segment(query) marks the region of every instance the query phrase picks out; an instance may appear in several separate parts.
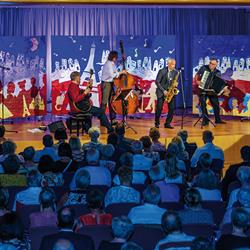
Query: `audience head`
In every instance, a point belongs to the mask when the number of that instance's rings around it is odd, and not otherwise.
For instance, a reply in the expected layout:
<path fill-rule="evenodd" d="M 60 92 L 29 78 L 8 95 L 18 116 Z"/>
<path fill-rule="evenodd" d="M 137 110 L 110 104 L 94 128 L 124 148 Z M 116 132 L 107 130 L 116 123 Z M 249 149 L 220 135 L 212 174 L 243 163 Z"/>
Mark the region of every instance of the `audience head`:
<path fill-rule="evenodd" d="M 207 130 L 203 132 L 203 141 L 205 144 L 208 143 L 212 143 L 214 138 L 213 133 L 211 131 Z"/>
<path fill-rule="evenodd" d="M 131 242 L 128 242 L 122 245 L 121 250 L 143 250 L 143 248 L 137 244 L 133 242 L 129 241 Z"/>
<path fill-rule="evenodd" d="M 165 169 L 166 177 L 169 178 L 176 178 L 180 173 L 177 167 L 177 160 L 175 156 L 176 155 L 170 154 L 172 153 L 167 153 L 166 158 L 166 165 Z"/>
<path fill-rule="evenodd" d="M 133 165 L 133 154 L 128 152 L 124 153 L 120 156 L 120 157 L 119 161 L 121 166 L 125 166 L 132 167 Z"/>
<path fill-rule="evenodd" d="M 180 137 L 181 137 L 181 138 L 184 143 L 187 142 L 188 134 L 187 130 L 183 130 L 179 131 L 177 135 Z"/>
<path fill-rule="evenodd" d="M 177 212 L 171 211 L 167 211 L 162 215 L 161 224 L 163 229 L 166 234 L 170 234 L 176 232 L 181 232 L 182 230 L 182 225 L 181 220 Z"/>
<path fill-rule="evenodd" d="M 212 162 L 212 158 L 209 153 L 202 153 L 199 158 L 197 165 L 203 170 L 207 170 L 210 169 Z"/>
<path fill-rule="evenodd" d="M 114 132 L 113 132 L 109 134 L 107 138 L 107 144 L 112 144 L 114 146 L 118 145 L 119 139 L 118 135 Z"/>
<path fill-rule="evenodd" d="M 70 146 L 72 151 L 77 151 L 81 150 L 81 143 L 79 137 L 75 136 L 71 136 L 69 140 L 69 144 Z"/>
<path fill-rule="evenodd" d="M 91 191 L 87 193 L 86 199 L 88 206 L 89 209 L 99 209 L 99 210 L 103 208 L 103 204 L 104 196 L 103 192 L 97 189 L 95 190 L 91 190 Z"/>
<path fill-rule="evenodd" d="M 43 155 L 40 159 L 38 165 L 38 169 L 41 174 L 42 174 L 53 171 L 54 169 L 54 161 L 51 156 L 47 155 Z"/>
<path fill-rule="evenodd" d="M 83 169 L 77 173 L 75 181 L 76 187 L 78 189 L 86 189 L 90 184 L 90 176 L 89 172 Z"/>
<path fill-rule="evenodd" d="M 74 246 L 69 240 L 65 239 L 58 239 L 53 246 L 53 250 L 74 250 Z"/>
<path fill-rule="evenodd" d="M 90 127 L 92 128 L 89 128 L 88 132 L 89 138 L 92 140 L 90 141 L 97 142 L 100 135 L 100 131 L 99 128 L 95 127 Z"/>
<path fill-rule="evenodd" d="M 52 147 L 54 143 L 53 141 L 53 137 L 51 135 L 47 134 L 48 135 L 44 135 L 43 138 L 43 143 L 44 147 Z"/>
<path fill-rule="evenodd" d="M 179 152 L 183 152 L 185 149 L 184 143 L 183 142 L 180 136 L 176 136 L 172 138 L 172 143 L 175 143 L 177 145 L 178 149 Z"/>
<path fill-rule="evenodd" d="M 143 192 L 144 202 L 147 203 L 156 205 L 160 203 L 161 199 L 161 197 L 160 188 L 158 186 L 154 185 L 148 185 L 144 191 Z"/>
<path fill-rule="evenodd" d="M 103 158 L 108 159 L 112 157 L 115 151 L 115 149 L 113 145 L 111 144 L 105 144 L 107 145 L 103 145 L 101 148 L 101 154 Z"/>
<path fill-rule="evenodd" d="M 75 222 L 75 213 L 73 209 L 69 207 L 65 206 L 67 207 L 64 207 L 59 210 L 57 215 L 58 225 L 59 228 L 68 229 L 73 229 Z"/>
<path fill-rule="evenodd" d="M 40 173 L 38 171 L 34 170 L 35 171 L 30 171 L 27 176 L 27 183 L 29 187 L 40 187 L 41 185 L 42 177 Z"/>
<path fill-rule="evenodd" d="M 131 168 L 127 166 L 123 166 L 118 169 L 118 175 L 121 185 L 129 185 L 127 186 L 131 185 L 133 176 L 133 172 Z"/>
<path fill-rule="evenodd" d="M 213 171 L 209 170 L 205 171 L 203 171 L 198 174 L 195 179 L 194 185 L 197 187 L 210 190 L 219 189 L 219 180 L 217 176 L 215 175 Z"/>
<path fill-rule="evenodd" d="M 202 200 L 200 192 L 197 189 L 193 188 L 188 188 L 190 189 L 186 190 L 184 198 L 185 204 L 190 208 L 194 208 L 199 207 L 201 206 L 201 202 Z"/>
<path fill-rule="evenodd" d="M 4 141 L 2 145 L 3 149 L 3 155 L 11 154 L 15 154 L 16 148 L 17 148 L 15 143 L 11 140 L 7 140 L 5 141 Z"/>
<path fill-rule="evenodd" d="M 8 206 L 9 200 L 9 192 L 7 188 L 5 188 L 1 187 L 0 190 L 0 210 L 6 210 Z"/>
<path fill-rule="evenodd" d="M 124 136 L 125 132 L 125 125 L 122 123 L 118 123 L 115 127 L 115 132 L 118 136 L 122 137 L 120 136 Z"/>
<path fill-rule="evenodd" d="M 61 143 L 58 148 L 58 156 L 61 157 L 67 157 L 72 158 L 72 151 L 70 146 L 69 143 Z"/>
<path fill-rule="evenodd" d="M 86 153 L 86 160 L 89 166 L 90 165 L 94 165 L 98 163 L 100 158 L 100 154 L 99 150 L 98 150 L 94 148 L 89 148 Z"/>
<path fill-rule="evenodd" d="M 239 181 L 240 181 L 242 185 L 249 184 L 250 184 L 250 167 L 248 166 L 241 166 L 237 171 L 237 177 Z"/>
<path fill-rule="evenodd" d="M 240 151 L 241 155 L 241 158 L 244 160 L 242 161 L 249 162 L 250 162 L 250 146 L 243 146 Z"/>
<path fill-rule="evenodd" d="M 119 238 L 121 239 L 128 240 L 132 233 L 133 233 L 134 229 L 134 227 L 132 223 L 129 218 L 125 216 L 120 216 L 122 217 L 116 217 L 112 219 L 112 231 L 115 238 Z"/>
<path fill-rule="evenodd" d="M 20 218 L 15 212 L 9 212 L 7 213 L 6 213 L 2 216 L 0 226 L 0 240 L 3 241 L 8 241 L 14 239 L 23 240 L 24 232 L 24 227 Z"/>
<path fill-rule="evenodd" d="M 56 129 L 54 134 L 54 138 L 59 141 L 63 140 L 67 140 L 68 136 L 67 135 L 66 129 L 61 128 L 57 128 L 59 129 Z"/>
<path fill-rule="evenodd" d="M 158 141 L 158 140 L 160 137 L 160 133 L 158 128 L 153 127 L 153 128 L 150 129 L 149 134 L 149 135 L 153 142 Z"/>
<path fill-rule="evenodd" d="M 172 142 L 170 144 L 169 142 L 167 149 L 167 153 L 168 153 L 172 155 L 177 156 L 180 152 L 180 151 L 177 144 Z"/>
<path fill-rule="evenodd" d="M 239 191 L 237 195 L 238 200 L 241 205 L 241 206 L 245 207 L 250 208 L 250 185 L 249 185 L 242 187 Z"/>
<path fill-rule="evenodd" d="M 23 156 L 25 161 L 33 161 L 34 156 L 35 154 L 35 150 L 33 146 L 28 146 L 30 147 L 26 147 L 23 152 Z"/>
<path fill-rule="evenodd" d="M 250 216 L 249 212 L 242 208 L 235 208 L 232 212 L 231 217 L 232 225 L 233 223 L 233 228 L 236 229 L 244 231 L 249 227 L 250 223 Z"/>
<path fill-rule="evenodd" d="M 195 238 L 192 242 L 192 244 L 190 250 L 214 250 L 214 248 L 212 242 L 210 241 L 206 238 L 200 237 Z"/>
<path fill-rule="evenodd" d="M 153 182 L 155 182 L 160 181 L 165 179 L 165 170 L 163 166 L 158 164 L 156 165 L 151 167 L 148 173 L 149 173 L 150 180 Z"/>
<path fill-rule="evenodd" d="M 143 148 L 147 150 L 147 149 L 150 150 L 152 144 L 151 140 L 149 136 L 142 136 L 140 139 L 141 143 L 142 141 L 143 147 Z"/>
<path fill-rule="evenodd" d="M 0 125 L 0 138 L 3 138 L 5 134 L 5 127 L 2 125 Z"/>
<path fill-rule="evenodd" d="M 134 154 L 141 154 L 143 149 L 143 145 L 141 141 L 137 140 L 134 140 L 131 144 L 131 149 Z"/>
<path fill-rule="evenodd" d="M 40 205 L 42 210 L 50 208 L 54 211 L 56 210 L 56 198 L 55 194 L 53 190 L 49 188 L 45 188 L 40 192 L 39 199 Z"/>
<path fill-rule="evenodd" d="M 8 155 L 6 159 L 3 161 L 2 165 L 6 174 L 16 174 L 18 171 L 20 167 L 20 161 L 16 154 L 10 154 L 12 155 Z"/>

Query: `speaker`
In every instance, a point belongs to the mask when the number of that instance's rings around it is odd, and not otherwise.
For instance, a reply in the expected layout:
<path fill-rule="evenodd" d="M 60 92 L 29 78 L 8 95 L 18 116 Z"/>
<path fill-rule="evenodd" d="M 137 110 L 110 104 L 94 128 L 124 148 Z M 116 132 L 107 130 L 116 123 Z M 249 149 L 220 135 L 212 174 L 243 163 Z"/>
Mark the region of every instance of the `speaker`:
<path fill-rule="evenodd" d="M 62 129 L 66 130 L 66 128 L 63 122 L 61 120 L 59 121 L 53 122 L 49 124 L 48 123 L 48 127 L 51 133 L 53 133 L 58 129 Z"/>

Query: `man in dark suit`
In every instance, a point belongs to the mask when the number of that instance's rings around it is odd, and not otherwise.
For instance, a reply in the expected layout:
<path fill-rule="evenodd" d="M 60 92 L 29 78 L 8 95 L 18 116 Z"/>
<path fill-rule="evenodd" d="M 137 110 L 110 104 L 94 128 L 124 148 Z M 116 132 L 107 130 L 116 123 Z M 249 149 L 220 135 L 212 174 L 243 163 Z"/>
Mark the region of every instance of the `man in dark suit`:
<path fill-rule="evenodd" d="M 40 250 L 44 250 L 53 249 L 53 245 L 60 239 L 64 239 L 69 241 L 74 245 L 74 249 L 77 250 L 94 250 L 94 243 L 91 237 L 85 235 L 74 233 L 73 229 L 75 225 L 75 214 L 73 210 L 68 207 L 64 207 L 58 211 L 58 226 L 60 230 L 58 233 L 45 236 L 42 240 L 40 247 Z"/>
<path fill-rule="evenodd" d="M 178 72 L 175 68 L 176 63 L 175 59 L 169 59 L 168 62 L 168 67 L 160 70 L 159 71 L 157 75 L 156 81 L 157 89 L 156 88 L 157 101 L 155 117 L 155 127 L 159 129 L 160 122 L 160 118 L 166 95 L 167 97 L 169 87 L 171 87 L 173 83 L 173 82 L 177 76 Z M 168 104 L 168 113 L 164 126 L 166 128 L 172 129 L 173 128 L 170 124 L 173 118 L 174 108 L 174 101 L 175 97 L 173 97 L 171 101 Z"/>

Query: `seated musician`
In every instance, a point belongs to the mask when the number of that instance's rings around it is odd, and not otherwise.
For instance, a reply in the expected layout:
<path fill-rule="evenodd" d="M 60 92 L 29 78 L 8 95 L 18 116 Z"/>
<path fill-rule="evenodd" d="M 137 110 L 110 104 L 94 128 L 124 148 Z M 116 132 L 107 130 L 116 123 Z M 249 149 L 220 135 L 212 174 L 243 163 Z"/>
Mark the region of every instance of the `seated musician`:
<path fill-rule="evenodd" d="M 213 108 L 215 117 L 215 123 L 218 124 L 223 124 L 226 122 L 221 120 L 220 114 L 220 110 L 218 97 L 216 94 L 211 91 L 205 91 L 204 89 L 200 89 L 199 94 L 199 100 L 200 102 L 203 119 L 202 124 L 204 126 L 208 125 L 209 121 L 208 118 L 208 114 L 206 104 L 207 97 L 209 100 Z M 207 79 L 206 83 L 211 83 L 215 75 L 220 77 L 221 75 L 221 71 L 216 68 L 218 63 L 217 59 L 213 58 L 210 61 L 209 65 L 205 65 L 201 67 L 195 76 L 196 83 L 201 86 L 201 80 L 203 75 L 206 70 L 210 73 Z"/>
<path fill-rule="evenodd" d="M 90 87 L 87 87 L 84 91 L 80 89 L 79 84 L 80 86 L 80 73 L 76 71 L 72 72 L 70 76 L 71 82 L 68 88 L 68 93 L 70 108 L 71 112 L 78 113 L 86 113 L 86 111 L 99 119 L 101 123 L 101 125 L 106 127 L 108 131 L 108 133 L 113 132 L 113 129 L 110 123 L 102 109 L 98 107 L 93 106 L 86 100 L 88 100 L 91 89 Z M 89 109 L 83 106 L 90 105 Z"/>

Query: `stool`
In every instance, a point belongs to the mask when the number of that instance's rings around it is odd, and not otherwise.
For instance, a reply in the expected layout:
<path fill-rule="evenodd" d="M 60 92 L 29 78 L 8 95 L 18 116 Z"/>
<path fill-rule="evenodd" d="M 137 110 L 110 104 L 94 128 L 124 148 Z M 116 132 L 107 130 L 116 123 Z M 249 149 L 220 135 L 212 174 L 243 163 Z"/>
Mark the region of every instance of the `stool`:
<path fill-rule="evenodd" d="M 87 134 L 88 131 L 87 130 L 91 127 L 92 115 L 88 113 L 84 114 L 85 113 L 69 113 L 69 124 L 70 136 L 72 133 L 73 122 L 76 122 L 76 129 L 77 135 L 79 138 L 80 125 L 81 123 L 82 130 L 82 134 L 84 134 L 84 130 L 85 130 Z"/>

